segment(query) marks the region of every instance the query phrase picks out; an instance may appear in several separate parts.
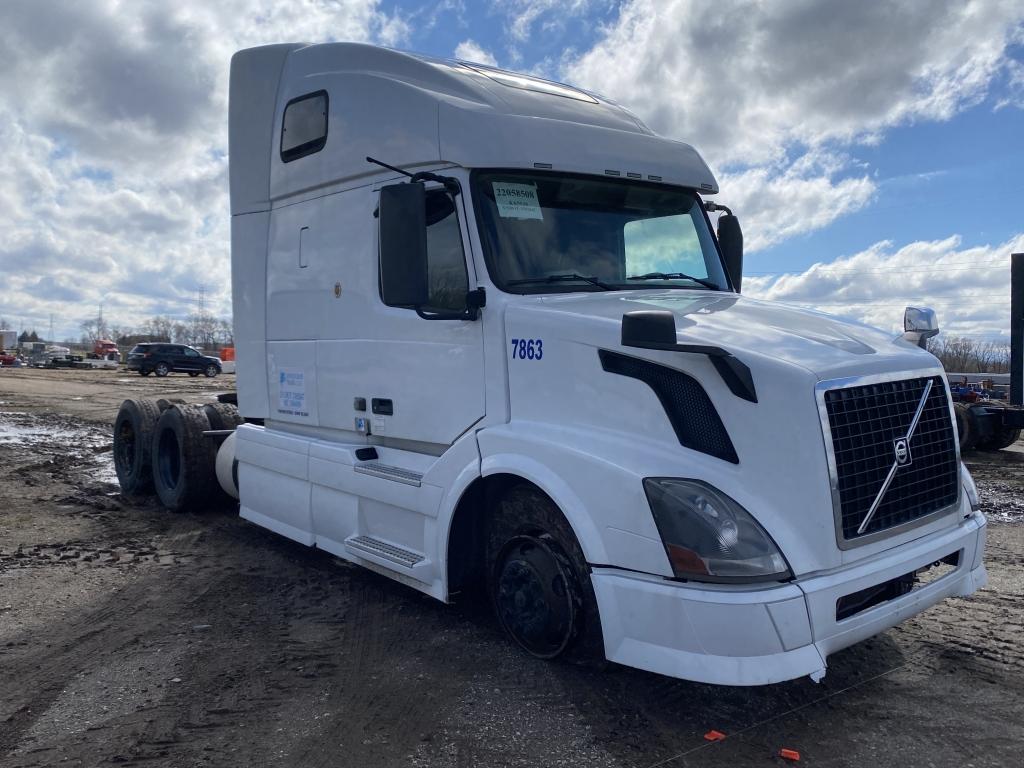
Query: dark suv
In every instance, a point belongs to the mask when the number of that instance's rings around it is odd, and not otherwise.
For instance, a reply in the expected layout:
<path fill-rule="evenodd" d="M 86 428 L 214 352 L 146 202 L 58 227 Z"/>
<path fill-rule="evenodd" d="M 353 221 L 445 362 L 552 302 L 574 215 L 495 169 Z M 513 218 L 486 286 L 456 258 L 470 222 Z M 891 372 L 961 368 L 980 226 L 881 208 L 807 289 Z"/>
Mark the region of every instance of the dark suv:
<path fill-rule="evenodd" d="M 215 357 L 205 356 L 193 348 L 185 345 L 164 343 L 141 343 L 132 348 L 127 357 L 126 365 L 129 370 L 136 370 L 144 377 L 154 372 L 158 377 L 166 376 L 173 371 L 186 372 L 193 377 L 203 374 L 208 377 L 214 377 L 221 373 L 221 360 Z"/>

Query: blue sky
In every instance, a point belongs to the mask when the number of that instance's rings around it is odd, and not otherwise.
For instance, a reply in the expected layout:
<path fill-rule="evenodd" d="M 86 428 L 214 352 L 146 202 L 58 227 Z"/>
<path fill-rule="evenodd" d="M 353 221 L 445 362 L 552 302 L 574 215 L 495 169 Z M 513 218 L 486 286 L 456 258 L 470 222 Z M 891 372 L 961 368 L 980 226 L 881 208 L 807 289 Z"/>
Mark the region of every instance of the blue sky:
<path fill-rule="evenodd" d="M 0 6 L 0 51 L 8 64 L 0 74 L 0 136 L 9 152 L 0 172 L 0 261 L 6 272 L 0 319 L 45 330 L 53 313 L 58 338 L 75 337 L 102 302 L 107 319 L 126 330 L 157 312 L 187 318 L 202 290 L 207 306 L 224 315 L 230 312 L 226 123 L 227 61 L 236 49 L 268 42 L 346 40 L 368 41 L 443 57 L 467 58 L 574 83 L 619 101 L 659 133 L 690 142 L 704 155 L 720 179 L 720 201 L 732 206 L 745 225 L 747 293 L 812 306 L 896 329 L 906 303 L 932 304 L 949 332 L 996 340 L 1008 337 L 1008 253 L 1024 250 L 1024 4 L 1016 0 L 925 0 L 913 2 L 697 0 L 506 0 L 500 3 L 459 1 L 317 0 L 284 4 L 276 0 L 139 0 L 126 4 L 108 0 L 9 0 Z"/>

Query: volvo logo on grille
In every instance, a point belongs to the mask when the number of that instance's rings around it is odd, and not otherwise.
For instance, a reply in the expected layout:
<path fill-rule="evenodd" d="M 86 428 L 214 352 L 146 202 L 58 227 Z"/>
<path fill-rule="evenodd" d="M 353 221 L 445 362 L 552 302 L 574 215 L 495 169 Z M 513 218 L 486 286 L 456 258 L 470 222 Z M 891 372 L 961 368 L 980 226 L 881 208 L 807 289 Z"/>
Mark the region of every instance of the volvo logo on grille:
<path fill-rule="evenodd" d="M 909 446 L 922 415 L 934 383 L 932 379 L 928 379 L 910 424 L 904 437 L 897 439 L 893 441 L 895 459 L 889 471 L 867 513 L 861 522 L 857 530 L 858 535 L 864 533 L 882 502 L 899 469 L 910 464 L 912 460 Z"/>
<path fill-rule="evenodd" d="M 912 463 L 912 457 L 910 451 L 908 440 L 904 438 L 905 439 L 899 439 L 894 441 L 894 450 L 897 464 L 900 466 L 905 466 Z"/>

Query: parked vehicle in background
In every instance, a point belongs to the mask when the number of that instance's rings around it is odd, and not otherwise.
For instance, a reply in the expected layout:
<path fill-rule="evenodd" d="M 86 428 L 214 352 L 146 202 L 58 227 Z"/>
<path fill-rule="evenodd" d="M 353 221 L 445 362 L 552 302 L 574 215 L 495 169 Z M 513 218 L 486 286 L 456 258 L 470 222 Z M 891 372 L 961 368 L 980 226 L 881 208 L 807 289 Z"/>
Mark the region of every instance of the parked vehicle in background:
<path fill-rule="evenodd" d="M 119 348 L 114 341 L 107 339 L 99 339 L 95 341 L 92 352 L 89 356 L 94 359 L 109 360 L 118 360 L 120 356 Z"/>
<path fill-rule="evenodd" d="M 21 359 L 13 352 L 9 352 L 0 350 L 0 366 L 8 367 L 21 366 Z"/>
<path fill-rule="evenodd" d="M 222 364 L 220 358 L 204 355 L 192 347 L 180 344 L 164 343 L 141 343 L 132 348 L 127 357 L 126 365 L 128 370 L 137 371 L 144 377 L 152 373 L 161 378 L 172 372 L 183 372 L 195 377 L 201 374 L 211 378 L 221 374 Z"/>
<path fill-rule="evenodd" d="M 8 329 L 0 329 L 0 352 L 14 350 L 17 345 L 17 339 L 18 335 L 17 331 Z"/>

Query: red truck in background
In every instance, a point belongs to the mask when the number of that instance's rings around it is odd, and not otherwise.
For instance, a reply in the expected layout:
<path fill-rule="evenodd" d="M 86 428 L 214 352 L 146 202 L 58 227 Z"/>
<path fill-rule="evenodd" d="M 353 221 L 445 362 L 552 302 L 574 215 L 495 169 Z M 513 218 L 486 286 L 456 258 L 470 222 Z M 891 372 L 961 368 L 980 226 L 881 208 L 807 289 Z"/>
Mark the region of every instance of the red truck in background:
<path fill-rule="evenodd" d="M 120 360 L 120 352 L 115 342 L 108 339 L 99 339 L 94 342 L 93 352 L 88 356 L 93 359 L 116 360 Z"/>

